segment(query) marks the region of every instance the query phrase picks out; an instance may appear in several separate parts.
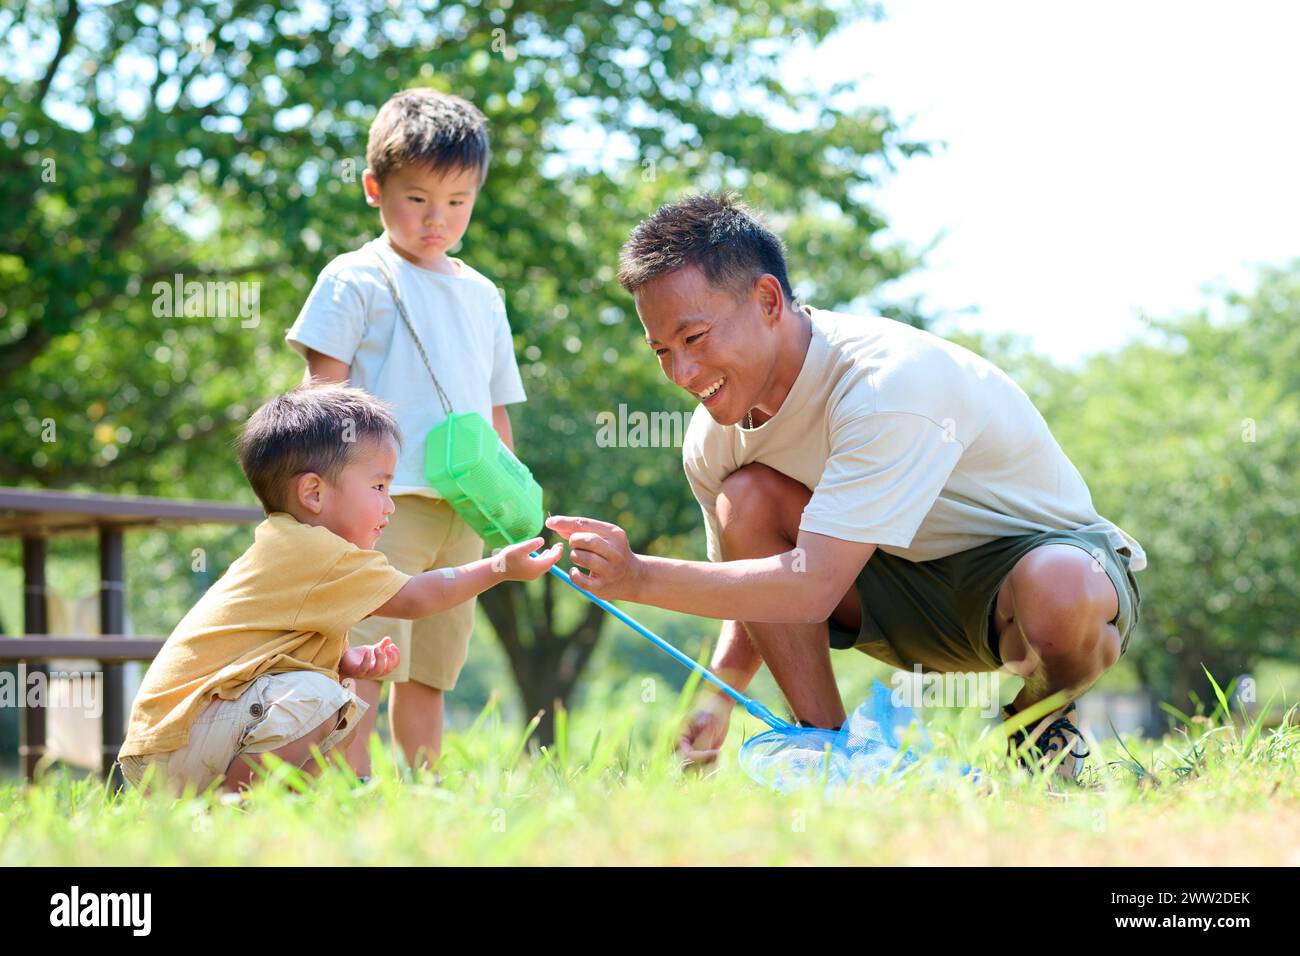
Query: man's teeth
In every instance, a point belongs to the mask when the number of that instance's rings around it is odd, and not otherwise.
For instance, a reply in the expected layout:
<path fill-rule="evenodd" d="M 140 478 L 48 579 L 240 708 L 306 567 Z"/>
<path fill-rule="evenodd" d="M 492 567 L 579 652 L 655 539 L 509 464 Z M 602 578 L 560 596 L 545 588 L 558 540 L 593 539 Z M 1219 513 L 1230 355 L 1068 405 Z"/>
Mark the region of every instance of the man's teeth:
<path fill-rule="evenodd" d="M 715 393 L 725 383 L 726 379 L 724 378 L 718 380 L 707 388 L 697 394 L 699 398 L 706 399 Z"/>

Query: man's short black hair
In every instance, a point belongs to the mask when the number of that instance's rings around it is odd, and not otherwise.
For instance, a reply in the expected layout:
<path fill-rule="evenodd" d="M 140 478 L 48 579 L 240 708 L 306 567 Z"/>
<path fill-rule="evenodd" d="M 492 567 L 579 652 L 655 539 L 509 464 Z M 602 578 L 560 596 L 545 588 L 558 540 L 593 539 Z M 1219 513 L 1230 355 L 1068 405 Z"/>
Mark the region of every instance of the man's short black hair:
<path fill-rule="evenodd" d="M 414 88 L 397 93 L 381 107 L 370 128 L 366 156 L 367 166 L 381 184 L 396 169 L 406 166 L 425 166 L 441 173 L 473 170 L 479 173 L 481 183 L 485 180 L 490 159 L 490 148 L 486 117 L 472 104 L 463 98 L 427 88 Z"/>
<path fill-rule="evenodd" d="M 745 295 L 758 277 L 768 273 L 777 278 L 788 302 L 794 302 L 782 241 L 740 202 L 735 193 L 724 192 L 711 194 L 698 194 L 662 207 L 636 227 L 620 253 L 619 282 L 632 294 L 646 282 L 688 266 L 699 267 L 709 281 Z"/>
<path fill-rule="evenodd" d="M 330 481 L 336 480 L 343 468 L 352 462 L 359 449 L 388 438 L 400 448 L 400 432 L 390 407 L 361 389 L 335 384 L 310 384 L 277 396 L 258 408 L 246 423 L 237 442 L 241 468 L 267 513 L 287 510 L 293 480 L 311 471 Z"/>

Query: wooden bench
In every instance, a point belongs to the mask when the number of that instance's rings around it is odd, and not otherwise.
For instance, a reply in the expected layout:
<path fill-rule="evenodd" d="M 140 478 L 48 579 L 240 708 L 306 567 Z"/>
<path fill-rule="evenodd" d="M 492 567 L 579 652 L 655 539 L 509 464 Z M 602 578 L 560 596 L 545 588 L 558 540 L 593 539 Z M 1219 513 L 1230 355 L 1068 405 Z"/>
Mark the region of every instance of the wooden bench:
<path fill-rule="evenodd" d="M 99 662 L 103 672 L 102 764 L 105 774 L 112 774 L 116 755 L 124 738 L 126 711 L 123 665 L 129 661 L 152 660 L 163 644 L 162 638 L 125 637 L 124 531 L 137 528 L 164 529 L 204 524 L 250 524 L 265 518 L 260 508 L 219 502 L 104 495 L 86 495 L 54 491 L 0 487 L 0 534 L 21 537 L 24 586 L 22 636 L 0 638 L 0 663 L 34 664 L 33 670 L 47 670 L 46 661 L 63 658 L 88 658 Z M 94 533 L 98 536 L 100 572 L 100 636 L 54 636 L 48 635 L 45 568 L 48 538 L 53 535 Z M 31 780 L 45 751 L 45 716 L 40 707 L 20 707 L 20 762 L 23 775 Z"/>

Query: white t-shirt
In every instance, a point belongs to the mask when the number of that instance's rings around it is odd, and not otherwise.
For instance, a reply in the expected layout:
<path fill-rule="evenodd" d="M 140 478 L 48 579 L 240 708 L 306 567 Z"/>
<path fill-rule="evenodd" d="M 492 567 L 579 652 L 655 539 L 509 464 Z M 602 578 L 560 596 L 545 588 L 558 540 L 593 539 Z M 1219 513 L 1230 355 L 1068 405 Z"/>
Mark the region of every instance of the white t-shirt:
<path fill-rule="evenodd" d="M 432 272 L 402 258 L 382 235 L 358 250 L 337 257 L 325 267 L 286 338 L 305 357 L 307 347 L 349 365 L 349 382 L 394 406 L 403 441 L 390 493 L 439 497 L 424 476 L 425 439 L 431 428 L 446 418 L 430 375 L 401 317 L 374 257 L 382 255 L 437 376 L 455 412 L 478 412 L 491 423 L 493 406 L 523 402 L 526 398 L 516 361 L 504 300 L 492 282 L 456 258 L 461 274 L 453 276 Z"/>
<path fill-rule="evenodd" d="M 723 479 L 743 465 L 759 461 L 813 489 L 799 528 L 843 540 L 876 544 L 881 550 L 915 562 L 941 558 L 999 538 L 1051 530 L 1105 531 L 1118 551 L 1127 548 L 1134 571 L 1145 567 L 1145 553 L 1134 539 L 1096 513 L 1084 479 L 1063 452 L 1027 395 L 1000 369 L 970 351 L 934 335 L 890 319 L 811 310 L 812 335 L 802 369 L 777 414 L 754 429 L 717 424 L 702 405 L 695 410 L 682 450 L 686 475 L 705 515 L 709 559 L 721 560 L 715 504 Z"/>

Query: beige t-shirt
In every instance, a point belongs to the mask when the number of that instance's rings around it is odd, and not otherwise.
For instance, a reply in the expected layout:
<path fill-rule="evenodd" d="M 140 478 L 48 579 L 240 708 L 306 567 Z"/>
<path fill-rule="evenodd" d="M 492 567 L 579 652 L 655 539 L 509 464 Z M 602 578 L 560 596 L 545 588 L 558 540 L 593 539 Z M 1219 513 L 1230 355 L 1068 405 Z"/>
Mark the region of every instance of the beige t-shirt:
<path fill-rule="evenodd" d="M 275 512 L 256 528 L 254 542 L 180 621 L 149 668 L 133 705 L 122 756 L 168 752 L 184 747 L 195 719 L 214 693 L 226 700 L 236 700 L 259 676 L 298 670 L 313 671 L 337 679 L 349 629 L 395 595 L 411 577 L 393 568 L 379 551 L 363 550 L 325 528 L 303 524 L 287 513 Z"/>
<path fill-rule="evenodd" d="M 963 347 L 894 320 L 811 309 L 812 335 L 802 369 L 777 414 L 754 429 L 717 424 L 702 405 L 695 410 L 682 451 L 686 474 L 705 516 L 709 559 L 721 560 L 715 504 L 723 479 L 742 466 L 759 461 L 813 489 L 799 528 L 848 541 L 876 544 L 883 551 L 916 562 L 944 557 L 999 538 L 1051 530 L 1082 530 L 1106 532 L 1117 549 L 1128 549 L 1133 570 L 1145 567 L 1145 554 L 1133 538 L 1097 514 L 1086 485 L 1025 393 L 1002 370 Z"/>

